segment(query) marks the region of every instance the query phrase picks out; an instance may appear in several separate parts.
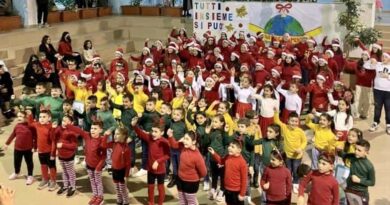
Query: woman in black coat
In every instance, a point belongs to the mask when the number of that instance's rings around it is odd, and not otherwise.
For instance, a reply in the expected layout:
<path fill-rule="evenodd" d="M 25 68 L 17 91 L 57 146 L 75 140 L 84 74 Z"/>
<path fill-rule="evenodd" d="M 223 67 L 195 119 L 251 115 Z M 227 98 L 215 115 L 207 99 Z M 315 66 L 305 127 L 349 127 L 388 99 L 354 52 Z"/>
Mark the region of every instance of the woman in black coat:
<path fill-rule="evenodd" d="M 5 71 L 3 65 L 0 65 L 0 104 L 2 112 L 5 117 L 10 118 L 14 115 L 13 114 L 10 107 L 11 96 L 14 95 L 13 84 L 13 82 L 11 76 L 9 72 Z"/>
<path fill-rule="evenodd" d="M 21 83 L 30 89 L 35 90 L 36 84 L 40 82 L 46 82 L 48 81 L 46 77 L 44 75 L 44 71 L 40 62 L 37 55 L 32 55 L 30 58 L 28 63 L 25 69 L 25 72 Z"/>
<path fill-rule="evenodd" d="M 57 53 L 57 52 L 51 43 L 51 39 L 48 35 L 44 35 L 42 39 L 39 47 L 39 51 L 45 53 L 48 60 L 55 65 L 56 65 L 57 60 L 55 56 Z"/>

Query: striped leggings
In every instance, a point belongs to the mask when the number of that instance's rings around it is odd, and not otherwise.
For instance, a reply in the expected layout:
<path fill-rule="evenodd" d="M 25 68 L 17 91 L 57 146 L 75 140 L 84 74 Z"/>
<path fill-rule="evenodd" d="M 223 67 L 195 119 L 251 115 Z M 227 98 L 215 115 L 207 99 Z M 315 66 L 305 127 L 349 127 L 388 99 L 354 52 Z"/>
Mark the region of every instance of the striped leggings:
<path fill-rule="evenodd" d="M 74 160 L 69 161 L 65 161 L 60 159 L 61 160 L 59 160 L 63 170 L 62 175 L 63 183 L 63 187 L 66 188 L 73 187 L 71 188 L 76 189 L 76 175 L 74 167 Z"/>
<path fill-rule="evenodd" d="M 125 183 L 118 182 L 120 183 L 115 183 L 115 187 L 117 195 L 117 203 L 122 204 L 129 204 L 129 202 L 128 191 Z"/>
<path fill-rule="evenodd" d="M 103 191 L 102 176 L 102 172 L 100 171 L 93 170 L 89 168 L 87 170 L 90 180 L 92 191 L 93 195 L 96 196 L 103 197 Z"/>
<path fill-rule="evenodd" d="M 192 194 L 179 191 L 178 193 L 179 197 L 179 204 L 182 205 L 197 205 L 198 203 L 196 195 L 196 193 L 192 193 Z"/>

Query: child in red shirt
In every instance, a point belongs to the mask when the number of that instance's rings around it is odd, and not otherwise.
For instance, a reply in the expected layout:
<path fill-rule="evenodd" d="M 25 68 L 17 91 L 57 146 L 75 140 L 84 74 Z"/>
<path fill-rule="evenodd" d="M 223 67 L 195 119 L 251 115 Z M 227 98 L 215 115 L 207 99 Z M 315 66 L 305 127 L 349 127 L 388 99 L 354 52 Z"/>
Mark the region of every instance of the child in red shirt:
<path fill-rule="evenodd" d="M 326 153 L 321 154 L 319 158 L 318 166 L 318 170 L 313 171 L 303 178 L 300 182 L 299 187 L 298 200 L 297 205 L 301 205 L 305 204 L 304 201 L 304 192 L 307 185 L 311 182 L 312 186 L 311 190 L 309 194 L 308 205 L 314 204 L 317 205 L 339 205 L 339 186 L 336 180 L 333 175 L 333 172 L 335 156 L 332 154 L 324 152 Z"/>
<path fill-rule="evenodd" d="M 177 142 L 173 136 L 173 130 L 169 129 L 167 133 L 169 138 L 168 138 L 170 145 L 173 149 L 180 149 L 180 161 L 178 173 L 178 177 L 176 183 L 179 195 L 179 204 L 198 204 L 196 194 L 199 188 L 199 183 L 200 179 L 206 176 L 207 172 L 206 165 L 200 152 L 197 147 L 197 141 L 195 133 L 191 131 L 187 133 Z"/>
<path fill-rule="evenodd" d="M 284 205 L 289 205 L 291 202 L 291 197 L 292 179 L 291 172 L 284 166 L 284 162 L 282 154 L 275 148 L 271 153 L 270 166 L 266 167 L 261 179 L 260 183 L 262 188 L 266 194 L 266 204 L 269 205 L 275 204 Z"/>
<path fill-rule="evenodd" d="M 85 132 L 79 127 L 68 124 L 66 127 L 68 130 L 76 133 L 84 139 L 85 145 L 85 159 L 87 166 L 87 170 L 90 180 L 93 196 L 89 202 L 90 205 L 101 205 L 104 203 L 103 196 L 102 171 L 102 169 L 105 163 L 106 155 L 106 149 L 103 145 L 103 141 L 106 140 L 106 137 L 102 138 L 101 134 L 103 131 L 103 123 L 98 121 L 92 123 L 91 127 L 90 132 Z M 106 132 L 105 135 L 111 135 Z"/>
<path fill-rule="evenodd" d="M 66 193 L 67 198 L 74 196 L 76 189 L 76 174 L 74 166 L 74 160 L 77 148 L 77 134 L 73 132 L 66 129 L 67 124 L 73 124 L 73 117 L 69 116 L 70 115 L 65 115 L 62 119 L 62 125 L 58 128 L 56 123 L 53 123 L 52 128 L 55 130 L 51 134 L 56 143 L 56 146 L 60 163 L 63 170 L 62 174 L 63 186 L 57 191 L 57 195 L 61 195 Z"/>
<path fill-rule="evenodd" d="M 52 126 L 51 122 L 51 115 L 50 111 L 46 110 L 41 110 L 39 116 L 38 122 L 34 121 L 30 111 L 27 111 L 28 115 L 28 124 L 36 129 L 37 135 L 37 144 L 39 160 L 41 165 L 42 180 L 38 187 L 39 191 L 43 189 L 47 186 L 49 186 L 49 191 L 53 191 L 57 189 L 56 178 L 56 174 L 55 151 L 55 141 L 51 137 Z"/>
<path fill-rule="evenodd" d="M 226 157 L 222 158 L 215 152 L 213 148 L 209 147 L 208 149 L 211 154 L 213 158 L 218 164 L 225 165 L 225 175 L 224 179 L 225 193 L 224 191 L 225 196 L 225 200 L 227 205 L 243 205 L 244 203 L 245 195 L 247 187 L 247 183 L 248 169 L 247 164 L 245 160 L 241 154 L 242 148 L 242 143 L 238 140 L 234 139 L 228 146 L 228 154 Z"/>
<path fill-rule="evenodd" d="M 33 171 L 33 157 L 32 159 L 33 153 L 32 151 L 34 147 L 35 152 L 37 148 L 36 136 L 36 132 L 34 128 L 28 126 L 27 121 L 27 114 L 23 111 L 19 111 L 17 115 L 17 121 L 19 123 L 15 126 L 13 131 L 6 142 L 4 147 L 4 151 L 15 138 L 14 151 L 14 167 L 15 171 L 9 178 L 10 180 L 14 180 L 20 177 L 20 170 L 23 156 L 25 160 L 27 165 L 28 174 L 27 178 L 26 185 L 30 185 L 34 182 Z"/>
<path fill-rule="evenodd" d="M 169 144 L 167 139 L 162 137 L 165 129 L 165 125 L 158 122 L 153 124 L 151 129 L 151 133 L 149 134 L 142 130 L 136 125 L 139 118 L 133 118 L 131 123 L 138 137 L 143 140 L 148 144 L 148 164 L 147 168 L 148 172 L 147 174 L 148 190 L 148 205 L 154 205 L 154 184 L 157 179 L 159 195 L 158 200 L 158 204 L 160 205 L 164 204 L 165 194 L 164 182 L 166 170 L 166 162 L 169 158 L 170 154 L 170 149 Z"/>
<path fill-rule="evenodd" d="M 113 149 L 111 157 L 112 159 L 112 172 L 113 180 L 115 184 L 115 188 L 117 193 L 117 204 L 129 205 L 128 191 L 126 185 L 126 178 L 129 177 L 129 173 L 131 165 L 131 154 L 130 149 L 127 143 L 128 135 L 129 137 L 127 128 L 123 127 L 118 127 L 115 131 L 114 142 L 110 142 L 106 145 L 106 140 L 104 140 L 104 147 Z"/>

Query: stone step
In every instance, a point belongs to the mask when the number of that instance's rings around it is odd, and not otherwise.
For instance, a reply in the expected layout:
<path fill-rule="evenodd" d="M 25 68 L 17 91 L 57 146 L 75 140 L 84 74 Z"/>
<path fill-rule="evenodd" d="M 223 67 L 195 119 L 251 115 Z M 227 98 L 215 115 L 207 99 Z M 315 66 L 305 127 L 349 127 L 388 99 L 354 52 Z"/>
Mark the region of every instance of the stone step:
<path fill-rule="evenodd" d="M 26 66 L 28 64 L 26 63 L 22 63 L 24 64 L 20 64 L 13 67 L 9 68 L 8 69 L 12 77 L 15 77 L 23 74 Z"/>
<path fill-rule="evenodd" d="M 382 37 L 380 38 L 386 39 L 390 39 L 390 31 L 381 31 Z"/>
<path fill-rule="evenodd" d="M 382 31 L 390 32 L 390 25 L 384 25 L 378 24 L 373 27 L 378 30 L 384 32 Z"/>
<path fill-rule="evenodd" d="M 8 68 L 16 66 L 16 60 L 13 58 L 4 58 L 6 59 L 2 59 L 7 67 Z"/>
<path fill-rule="evenodd" d="M 1 51 L 0 52 L 0 59 L 3 59 L 8 58 L 8 51 L 7 50 L 3 50 Z"/>

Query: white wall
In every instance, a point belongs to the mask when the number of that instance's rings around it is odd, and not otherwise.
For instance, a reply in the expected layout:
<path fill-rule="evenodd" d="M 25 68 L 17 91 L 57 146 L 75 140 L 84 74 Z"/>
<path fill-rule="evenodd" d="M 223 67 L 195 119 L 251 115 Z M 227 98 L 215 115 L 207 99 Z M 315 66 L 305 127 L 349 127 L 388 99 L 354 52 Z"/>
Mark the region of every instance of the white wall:
<path fill-rule="evenodd" d="M 18 1 L 13 1 L 13 7 L 16 12 L 20 17 L 21 15 L 23 25 L 26 27 L 27 26 L 36 25 L 37 23 L 37 8 L 36 1 L 34 0 L 16 0 Z"/>

